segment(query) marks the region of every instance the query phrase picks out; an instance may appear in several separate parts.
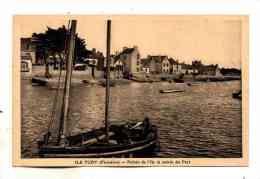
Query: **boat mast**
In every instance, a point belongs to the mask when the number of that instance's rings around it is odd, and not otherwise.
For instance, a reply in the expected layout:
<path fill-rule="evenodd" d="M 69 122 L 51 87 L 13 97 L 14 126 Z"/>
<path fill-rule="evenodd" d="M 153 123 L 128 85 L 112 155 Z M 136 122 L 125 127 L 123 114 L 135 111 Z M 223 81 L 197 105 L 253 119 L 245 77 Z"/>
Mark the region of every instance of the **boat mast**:
<path fill-rule="evenodd" d="M 109 120 L 108 122 L 109 116 L 109 106 L 110 88 L 110 48 L 111 38 L 111 20 L 107 20 L 107 33 L 106 54 L 107 61 L 106 64 L 106 92 L 105 109 L 105 126 L 106 142 L 108 142 L 109 138 Z"/>
<path fill-rule="evenodd" d="M 59 145 L 66 145 L 66 137 L 68 136 L 67 127 L 68 114 L 69 106 L 70 88 L 71 82 L 72 70 L 74 54 L 75 45 L 76 29 L 76 25 L 77 21 L 76 20 L 72 20 L 71 22 L 71 26 L 69 34 L 69 42 L 68 47 L 69 47 L 67 55 L 66 71 L 65 84 L 63 99 L 62 113 L 61 116 L 60 135 Z"/>

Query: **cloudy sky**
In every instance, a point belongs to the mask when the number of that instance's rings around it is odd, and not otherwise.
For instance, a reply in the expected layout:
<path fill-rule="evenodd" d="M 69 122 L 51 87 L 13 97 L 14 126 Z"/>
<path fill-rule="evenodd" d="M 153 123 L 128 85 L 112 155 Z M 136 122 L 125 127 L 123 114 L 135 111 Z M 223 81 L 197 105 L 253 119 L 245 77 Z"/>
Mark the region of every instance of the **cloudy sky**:
<path fill-rule="evenodd" d="M 206 64 L 219 64 L 225 67 L 235 67 L 240 68 L 241 62 L 242 34 L 242 18 L 238 16 L 57 16 L 31 16 L 15 16 L 14 21 L 14 32 L 20 37 L 30 37 L 33 32 L 44 32 L 47 26 L 54 28 L 68 24 L 68 19 L 74 19 L 78 20 L 77 25 L 77 31 L 80 37 L 86 39 L 88 49 L 94 48 L 106 54 L 106 19 L 112 19 L 112 52 L 119 51 L 125 46 L 129 47 L 138 46 L 142 58 L 149 54 L 154 55 L 168 55 L 190 64 L 193 59 L 201 59 Z"/>

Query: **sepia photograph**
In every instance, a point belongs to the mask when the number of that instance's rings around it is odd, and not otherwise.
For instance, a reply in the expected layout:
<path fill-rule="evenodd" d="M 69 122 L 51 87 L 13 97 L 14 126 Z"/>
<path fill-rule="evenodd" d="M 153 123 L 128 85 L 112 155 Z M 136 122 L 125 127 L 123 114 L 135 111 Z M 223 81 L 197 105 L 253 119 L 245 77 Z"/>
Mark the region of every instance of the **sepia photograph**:
<path fill-rule="evenodd" d="M 90 166 L 248 166 L 248 56 L 249 17 L 244 15 L 110 15 L 15 15 L 13 19 L 13 166 L 75 166 L 79 165 Z"/>

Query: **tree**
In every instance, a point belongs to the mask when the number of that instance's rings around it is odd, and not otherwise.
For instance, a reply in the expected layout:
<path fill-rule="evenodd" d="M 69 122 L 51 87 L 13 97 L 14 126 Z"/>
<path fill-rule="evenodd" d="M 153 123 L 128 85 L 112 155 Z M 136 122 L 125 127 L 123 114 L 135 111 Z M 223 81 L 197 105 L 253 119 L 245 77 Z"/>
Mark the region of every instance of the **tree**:
<path fill-rule="evenodd" d="M 33 40 L 32 41 L 35 45 L 36 50 L 36 54 L 41 55 L 43 58 L 45 65 L 45 77 L 47 78 L 51 77 L 50 73 L 49 72 L 49 64 L 47 58 L 48 58 L 49 46 L 49 41 L 46 35 L 47 34 L 42 33 L 36 34 L 37 33 L 33 33 L 32 38 Z"/>
<path fill-rule="evenodd" d="M 64 63 L 64 61 L 66 57 L 66 53 L 65 51 L 68 44 L 69 37 L 68 30 L 63 24 L 63 26 L 56 29 L 48 27 L 47 26 L 47 30 L 43 33 L 33 33 L 32 36 L 33 41 L 36 47 L 36 53 L 43 56 L 44 62 L 46 67 L 45 74 L 47 78 L 51 76 L 49 72 L 49 64 L 48 57 L 51 56 L 53 57 L 53 64 L 56 66 L 58 62 L 57 57 L 59 57 L 59 63 Z M 90 51 L 86 49 L 86 41 L 78 36 L 76 33 L 75 46 L 74 63 L 78 62 L 82 62 L 88 55 Z"/>

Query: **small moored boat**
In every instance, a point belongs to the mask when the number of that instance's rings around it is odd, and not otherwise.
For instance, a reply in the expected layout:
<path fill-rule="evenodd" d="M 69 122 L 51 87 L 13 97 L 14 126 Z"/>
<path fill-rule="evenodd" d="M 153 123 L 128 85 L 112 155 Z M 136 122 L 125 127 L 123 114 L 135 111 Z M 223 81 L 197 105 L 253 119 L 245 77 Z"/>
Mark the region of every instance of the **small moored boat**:
<path fill-rule="evenodd" d="M 160 93 L 173 93 L 184 92 L 184 90 L 172 89 L 168 89 L 166 90 L 159 90 Z"/>
<path fill-rule="evenodd" d="M 32 77 L 31 81 L 32 83 L 32 85 L 45 86 L 46 86 L 48 82 L 46 78 L 38 77 Z"/>
<path fill-rule="evenodd" d="M 233 98 L 238 99 L 242 99 L 242 91 L 241 90 L 237 92 L 234 92 L 232 95 Z"/>

